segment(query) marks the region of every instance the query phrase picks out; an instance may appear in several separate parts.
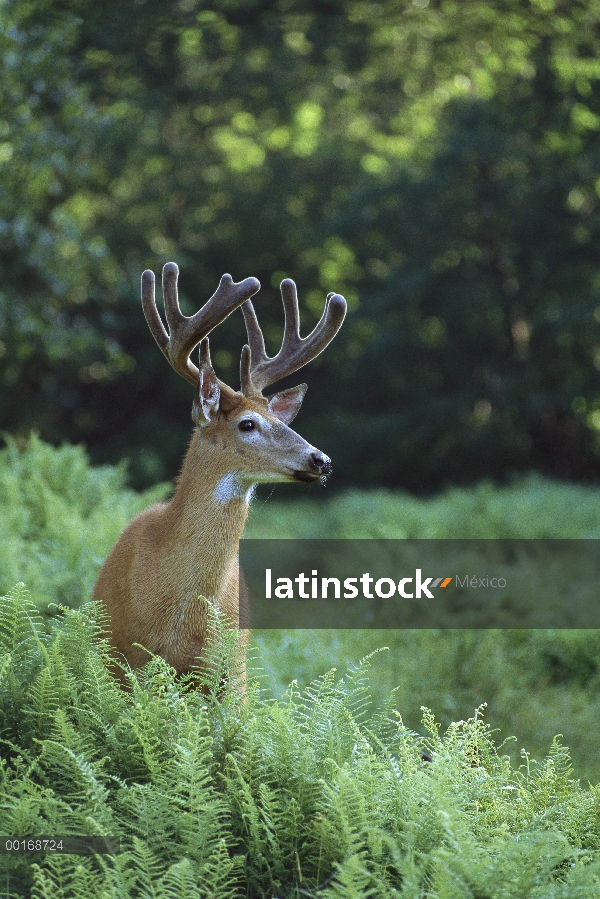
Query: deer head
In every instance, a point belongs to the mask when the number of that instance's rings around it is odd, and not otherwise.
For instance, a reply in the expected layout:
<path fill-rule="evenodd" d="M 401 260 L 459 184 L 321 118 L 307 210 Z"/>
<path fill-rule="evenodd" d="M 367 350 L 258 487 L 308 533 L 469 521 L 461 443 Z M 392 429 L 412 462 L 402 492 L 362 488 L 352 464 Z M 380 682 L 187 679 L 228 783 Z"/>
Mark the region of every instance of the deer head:
<path fill-rule="evenodd" d="M 214 447 L 220 452 L 222 475 L 215 485 L 215 498 L 224 502 L 236 497 L 249 496 L 254 484 L 261 482 L 292 481 L 313 481 L 331 472 L 331 460 L 288 427 L 300 408 L 307 388 L 306 383 L 267 397 L 262 394 L 265 388 L 297 370 L 321 353 L 341 327 L 346 311 L 346 301 L 340 294 L 328 293 L 322 318 L 308 337 L 300 338 L 297 287 L 289 278 L 282 282 L 281 291 L 285 313 L 284 334 L 280 350 L 273 358 L 266 354 L 263 336 L 250 298 L 260 289 L 260 283 L 254 277 L 235 284 L 228 273 L 222 277 L 217 291 L 195 315 L 186 318 L 180 311 L 177 290 L 178 266 L 168 262 L 163 269 L 163 290 L 168 334 L 156 308 L 153 272 L 145 271 L 142 276 L 142 300 L 145 317 L 159 347 L 175 371 L 196 387 L 192 415 L 204 447 Z M 211 364 L 208 333 L 241 304 L 249 340 L 242 350 L 240 367 L 241 388 L 238 392 L 218 379 Z M 190 354 L 199 343 L 199 368 L 190 361 Z"/>

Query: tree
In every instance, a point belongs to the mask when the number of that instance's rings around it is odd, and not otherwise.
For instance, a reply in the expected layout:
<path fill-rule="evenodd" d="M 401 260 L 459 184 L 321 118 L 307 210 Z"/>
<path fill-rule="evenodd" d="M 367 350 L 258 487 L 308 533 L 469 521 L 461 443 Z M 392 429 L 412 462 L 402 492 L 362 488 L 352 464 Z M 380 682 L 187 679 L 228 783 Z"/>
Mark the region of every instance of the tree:
<path fill-rule="evenodd" d="M 139 484 L 174 473 L 188 429 L 189 390 L 169 373 L 149 336 L 139 308 L 139 274 L 176 258 L 184 307 L 190 312 L 211 295 L 223 271 L 262 279 L 258 312 L 272 350 L 281 334 L 281 309 L 276 287 L 285 275 L 297 279 L 305 328 L 316 321 L 328 289 L 345 293 L 351 310 L 339 340 L 313 368 L 302 429 L 336 458 L 336 480 L 392 484 L 418 490 L 529 467 L 572 477 L 597 477 L 600 416 L 595 235 L 597 226 L 599 1 L 502 0 L 454 4 L 439 0 L 262 4 L 255 0 L 127 4 L 78 0 L 66 11 L 53 0 L 32 7 L 15 0 L 3 7 L 3 48 L 14 60 L 3 99 L 13 152 L 5 193 L 0 261 L 8 297 L 1 306 L 11 329 L 4 343 L 2 424 L 11 430 L 25 430 L 35 423 L 46 437 L 85 441 L 98 461 L 130 455 L 134 479 Z M 235 384 L 243 329 L 241 315 L 234 315 L 215 336 L 213 357 L 223 379 Z M 27 103 L 27 122 L 18 111 L 43 81 L 38 105 Z M 14 210 L 24 196 L 25 235 Z"/>

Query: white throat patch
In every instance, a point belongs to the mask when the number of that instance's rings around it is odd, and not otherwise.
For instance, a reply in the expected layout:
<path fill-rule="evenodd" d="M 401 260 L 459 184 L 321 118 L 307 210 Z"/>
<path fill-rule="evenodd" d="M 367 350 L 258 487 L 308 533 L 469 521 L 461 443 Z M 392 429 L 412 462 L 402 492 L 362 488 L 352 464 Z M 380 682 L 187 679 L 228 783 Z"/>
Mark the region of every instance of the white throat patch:
<path fill-rule="evenodd" d="M 215 499 L 218 504 L 223 505 L 234 499 L 243 499 L 248 503 L 250 502 L 256 485 L 248 486 L 242 483 L 240 477 L 234 473 L 230 472 L 220 479 L 215 489 L 214 494 Z"/>

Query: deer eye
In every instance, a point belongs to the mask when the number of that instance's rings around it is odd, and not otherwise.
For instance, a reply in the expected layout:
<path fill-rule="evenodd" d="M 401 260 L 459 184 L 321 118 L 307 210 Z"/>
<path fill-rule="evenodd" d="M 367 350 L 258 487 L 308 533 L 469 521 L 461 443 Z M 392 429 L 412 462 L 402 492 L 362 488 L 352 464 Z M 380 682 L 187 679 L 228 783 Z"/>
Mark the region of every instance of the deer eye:
<path fill-rule="evenodd" d="M 250 419 L 245 419 L 240 421 L 238 427 L 240 431 L 249 431 L 253 430 L 256 426 L 255 422 Z"/>

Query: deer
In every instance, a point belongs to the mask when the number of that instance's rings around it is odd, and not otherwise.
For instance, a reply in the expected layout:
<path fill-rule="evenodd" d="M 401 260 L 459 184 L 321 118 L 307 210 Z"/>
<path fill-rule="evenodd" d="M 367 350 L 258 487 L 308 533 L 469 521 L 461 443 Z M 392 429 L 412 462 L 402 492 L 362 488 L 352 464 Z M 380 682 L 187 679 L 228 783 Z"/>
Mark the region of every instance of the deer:
<path fill-rule="evenodd" d="M 154 273 L 147 269 L 142 276 L 142 308 L 151 333 L 172 368 L 195 388 L 192 410 L 193 432 L 171 500 L 156 504 L 136 516 L 121 535 L 102 566 L 92 595 L 106 614 L 109 640 L 121 665 L 116 674 L 123 681 L 127 665 L 133 672 L 148 662 L 153 654 L 161 657 L 180 675 L 192 675 L 201 663 L 210 636 L 206 599 L 234 626 L 241 628 L 247 641 L 249 618 L 247 592 L 238 565 L 238 550 L 257 483 L 312 482 L 329 476 L 332 460 L 289 427 L 300 408 L 308 386 L 304 384 L 265 397 L 263 390 L 304 366 L 322 352 L 338 332 L 346 313 L 346 301 L 340 294 L 328 293 L 321 319 L 307 338 L 300 337 L 297 288 L 291 279 L 283 280 L 280 287 L 285 316 L 282 346 L 273 358 L 267 355 L 263 336 L 251 299 L 261 287 L 256 277 L 235 283 L 230 274 L 224 274 L 214 295 L 190 318 L 181 313 L 177 287 L 179 268 L 171 261 L 163 267 L 162 282 L 167 331 L 156 307 Z M 219 380 L 211 363 L 208 334 L 241 305 L 248 339 L 241 352 L 239 392 Z M 189 357 L 199 346 L 198 367 Z"/>

